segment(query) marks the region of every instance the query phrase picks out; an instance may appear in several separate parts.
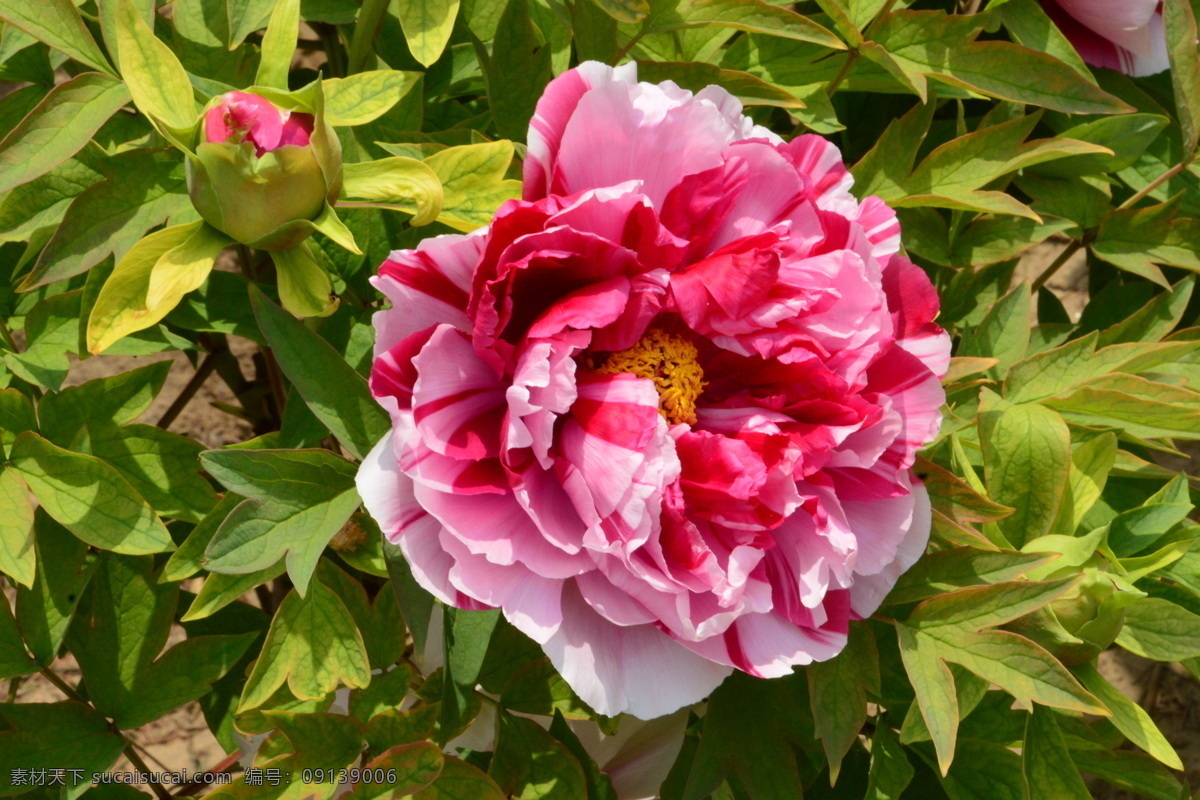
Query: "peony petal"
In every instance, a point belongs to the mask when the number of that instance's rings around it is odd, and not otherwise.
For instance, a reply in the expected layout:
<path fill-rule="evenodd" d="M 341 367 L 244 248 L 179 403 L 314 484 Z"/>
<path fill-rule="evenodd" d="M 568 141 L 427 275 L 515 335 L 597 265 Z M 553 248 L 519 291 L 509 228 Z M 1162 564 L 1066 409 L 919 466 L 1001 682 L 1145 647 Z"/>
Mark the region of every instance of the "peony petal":
<path fill-rule="evenodd" d="M 437 544 L 441 525 L 415 501 L 412 479 L 400 472 L 394 446 L 412 434 L 411 414 L 402 418 L 395 431 L 384 436 L 363 460 L 356 478 L 358 491 L 368 512 L 379 524 L 386 538 L 400 546 L 416 580 L 424 588 L 443 602 L 461 608 L 475 609 L 481 607 L 473 599 L 460 593 L 449 580 L 449 572 L 454 560 Z"/>
<path fill-rule="evenodd" d="M 413 360 L 418 375 L 412 395 L 413 414 L 421 440 L 435 452 L 455 458 L 472 460 L 498 456 L 500 447 L 500 429 L 506 406 L 503 386 L 489 365 L 478 357 L 465 334 L 449 325 L 443 324 L 437 328 L 421 351 Z"/>
<path fill-rule="evenodd" d="M 314 128 L 314 116 L 304 113 L 292 112 L 283 124 L 279 139 L 278 146 L 292 145 L 297 146 L 309 146 L 310 138 Z"/>
<path fill-rule="evenodd" d="M 523 168 L 523 197 L 527 200 L 536 200 L 548 194 L 551 172 L 560 147 L 564 131 L 581 98 L 592 89 L 613 82 L 633 84 L 637 81 L 636 61 L 615 68 L 595 61 L 588 61 L 560 75 L 548 84 L 538 102 L 529 128 L 527 153 Z"/>
<path fill-rule="evenodd" d="M 568 585 L 563 594 L 563 621 L 561 627 L 543 646 L 553 665 L 581 699 L 597 712 L 609 717 L 625 712 L 641 719 L 652 719 L 699 701 L 712 692 L 730 672 L 729 668 L 690 651 L 651 625 L 616 626 L 597 614 L 583 599 L 574 585 Z"/>
<path fill-rule="evenodd" d="M 931 508 L 928 493 L 922 483 L 914 482 L 911 490 L 914 501 L 912 518 L 898 547 L 895 560 L 877 574 L 857 577 L 850 591 L 852 612 L 859 619 L 864 619 L 874 614 L 902 574 L 910 568 L 924 553 L 927 546 L 931 527 Z"/>
<path fill-rule="evenodd" d="M 412 334 L 445 322 L 463 331 L 471 331 L 471 323 L 466 314 L 467 300 L 471 287 L 471 279 L 483 249 L 486 228 L 467 235 L 444 235 L 424 240 L 417 249 L 393 252 L 380 268 L 379 275 L 371 279 L 372 285 L 388 297 L 394 307 L 374 314 L 373 323 L 377 330 L 375 349 L 376 356 L 387 351 Z"/>
<path fill-rule="evenodd" d="M 565 127 L 549 185 L 552 191 L 565 194 L 637 180 L 656 208 L 660 208 L 667 194 L 687 175 L 708 170 L 721 163 L 724 146 L 742 137 L 739 129 L 712 102 L 693 102 L 692 95 L 669 83 L 660 85 L 609 83 L 583 94 Z"/>

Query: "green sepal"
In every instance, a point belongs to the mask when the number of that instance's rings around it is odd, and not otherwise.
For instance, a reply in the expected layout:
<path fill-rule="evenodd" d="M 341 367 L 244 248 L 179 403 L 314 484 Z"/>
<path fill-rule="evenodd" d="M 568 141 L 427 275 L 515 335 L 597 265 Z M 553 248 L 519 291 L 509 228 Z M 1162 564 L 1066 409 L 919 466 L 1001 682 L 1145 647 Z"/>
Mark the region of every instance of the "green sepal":
<path fill-rule="evenodd" d="M 311 249 L 305 243 L 286 250 L 275 251 L 271 254 L 276 266 L 279 295 L 284 308 L 299 317 L 327 316 L 337 308 L 339 301 L 333 293 L 332 283 L 328 272 L 314 257 Z"/>

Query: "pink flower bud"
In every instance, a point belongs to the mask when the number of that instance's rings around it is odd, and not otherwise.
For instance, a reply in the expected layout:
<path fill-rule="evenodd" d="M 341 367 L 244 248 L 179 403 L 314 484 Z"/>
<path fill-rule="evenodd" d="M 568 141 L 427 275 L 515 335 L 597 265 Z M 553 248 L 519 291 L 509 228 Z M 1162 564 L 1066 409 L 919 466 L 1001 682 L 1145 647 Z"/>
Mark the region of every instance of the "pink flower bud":
<path fill-rule="evenodd" d="M 284 145 L 308 146 L 314 122 L 312 115 L 296 112 L 281 111 L 265 98 L 241 91 L 234 91 L 223 96 L 218 104 L 206 111 L 204 122 L 204 141 L 210 143 L 250 141 L 256 147 L 256 155 L 260 157 Z"/>

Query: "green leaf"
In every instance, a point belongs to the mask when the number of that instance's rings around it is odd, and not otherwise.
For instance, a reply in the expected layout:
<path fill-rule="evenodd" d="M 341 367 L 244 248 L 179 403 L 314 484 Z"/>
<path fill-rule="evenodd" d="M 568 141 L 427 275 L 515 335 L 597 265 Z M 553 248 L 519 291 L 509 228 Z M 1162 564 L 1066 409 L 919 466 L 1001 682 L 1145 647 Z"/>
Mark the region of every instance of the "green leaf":
<path fill-rule="evenodd" d="M 265 25 L 274 7 L 276 0 L 227 0 L 226 9 L 229 37 L 227 43 L 228 50 L 232 51 L 237 49 L 248 35 L 261 28 Z"/>
<path fill-rule="evenodd" d="M 308 317 L 329 316 L 337 307 L 339 302 L 333 291 L 333 286 L 329 273 L 315 258 L 306 241 L 286 250 L 271 251 L 271 257 L 276 267 L 279 294 L 284 308 L 297 316 Z"/>
<path fill-rule="evenodd" d="M 255 81 L 255 85 L 288 90 L 288 76 L 299 32 L 300 20 L 300 0 L 276 0 L 268 26 L 263 38 L 261 59 Z"/>
<path fill-rule="evenodd" d="M 397 708 L 391 708 L 374 715 L 366 725 L 366 735 L 369 749 L 373 752 L 380 752 L 397 746 L 421 741 L 432 737 L 436 725 L 439 708 L 437 704 L 416 706 L 408 711 L 401 711 Z"/>
<path fill-rule="evenodd" d="M 1164 116 L 1156 114 L 1128 114 L 1112 117 L 1104 117 L 1069 127 L 1057 120 L 1052 121 L 1056 127 L 1064 127 L 1058 134 L 1063 137 L 1089 142 L 1112 150 L 1112 155 L 1081 156 L 1047 164 L 1039 169 L 1040 174 L 1070 177 L 1093 173 L 1118 172 L 1132 166 L 1169 124 L 1169 120 Z"/>
<path fill-rule="evenodd" d="M 1101 495 L 1114 465 L 1117 453 L 1117 437 L 1111 433 L 1106 433 L 1073 448 L 1068 489 L 1050 533 L 1067 536 L 1073 536 L 1085 516 Z"/>
<path fill-rule="evenodd" d="M 293 695 L 300 699 L 319 699 L 333 691 L 342 683 L 353 688 L 365 688 L 370 682 L 367 652 L 360 633 L 352 616 L 338 595 L 318 581 L 313 583 L 306 598 L 292 591 L 280 606 L 273 620 L 261 653 L 251 672 L 238 705 L 238 713 L 261 706 L 285 682 Z"/>
<path fill-rule="evenodd" d="M 759 0 L 651 0 L 649 16 L 644 26 L 649 32 L 668 31 L 683 28 L 709 25 L 765 34 L 814 44 L 834 50 L 844 50 L 845 46 L 833 33 L 809 19 L 783 7 Z"/>
<path fill-rule="evenodd" d="M 1111 723 L 1132 742 L 1171 769 L 1182 770 L 1184 766 L 1178 754 L 1158 728 L 1148 713 L 1113 686 L 1102 676 L 1092 663 L 1073 667 L 1072 672 L 1085 688 L 1104 703 L 1112 714 Z"/>
<path fill-rule="evenodd" d="M 33 588 L 18 587 L 16 613 L 17 621 L 26 644 L 40 665 L 49 666 L 55 659 L 85 588 L 90 580 L 95 562 L 89 559 L 87 545 L 56 523 L 42 510 L 35 515 L 37 574 Z"/>
<path fill-rule="evenodd" d="M 1168 202 L 1143 208 L 1117 210 L 1106 217 L 1092 245 L 1092 253 L 1120 268 L 1153 281 L 1166 288 L 1171 288 L 1155 265 L 1177 266 L 1200 272 L 1200 251 L 1196 242 L 1200 235 L 1200 221 L 1191 219 L 1177 219 L 1178 202 Z"/>
<path fill-rule="evenodd" d="M 843 759 L 857 738 L 867 716 L 867 689 L 871 688 L 875 694 L 879 693 L 879 658 L 873 633 L 868 625 L 851 625 L 846 647 L 835 658 L 822 662 L 815 662 L 806 669 L 808 680 L 810 700 L 816 735 L 821 739 L 830 768 L 830 785 L 836 783 Z"/>
<path fill-rule="evenodd" d="M 889 606 L 921 601 L 956 589 L 1013 580 L 1052 560 L 1053 556 L 1042 553 L 1022 553 L 1010 551 L 983 551 L 968 547 L 962 547 L 927 554 L 902 576 L 886 600 Z"/>
<path fill-rule="evenodd" d="M 210 574 L 206 576 L 199 592 L 187 611 L 180 619 L 183 623 L 207 618 L 234 602 L 256 587 L 274 580 L 286 572 L 286 568 L 282 560 L 278 563 L 261 571 L 240 575 Z"/>
<path fill-rule="evenodd" d="M 1086 78 L 1092 77 L 1090 71 L 1069 40 L 1058 28 L 1036 0 L 1006 0 L 1001 6 L 994 4 L 989 10 L 995 9 L 1004 25 L 1019 44 L 1036 50 L 1040 50 L 1070 66 Z"/>
<path fill-rule="evenodd" d="M 29 490 L 14 470 L 5 469 L 0 474 L 0 569 L 17 583 L 29 588 L 33 587 L 37 570 L 36 552 L 34 545 L 34 508 L 29 495 Z"/>
<path fill-rule="evenodd" d="M 950 85 L 980 92 L 999 99 L 1031 104 L 1069 113 L 1113 114 L 1129 111 L 1129 106 L 1102 90 L 1067 64 L 1045 53 L 1003 41 L 974 41 L 988 20 L 980 15 L 969 17 L 947 15 L 941 11 L 915 11 L 899 10 L 882 17 L 872 32 L 872 38 L 902 64 L 911 62 L 906 68 L 933 77 Z"/>
<path fill-rule="evenodd" d="M 11 729 L 0 731 L 0 795 L 23 793 L 28 787 L 14 786 L 14 773 L 18 770 L 67 770 L 66 775 L 73 769 L 82 770 L 81 780 L 87 784 L 114 764 L 125 746 L 125 739 L 110 730 L 108 721 L 98 712 L 85 703 L 71 701 L 56 703 L 0 703 L 0 715 Z"/>
<path fill-rule="evenodd" d="M 1090 800 L 1092 796 L 1071 760 L 1064 737 L 1055 720 L 1055 712 L 1036 706 L 1026 721 L 1025 738 L 1022 748 L 1022 773 L 1029 800 Z"/>
<path fill-rule="evenodd" d="M 116 35 L 121 73 L 138 108 L 152 119 L 165 125 L 173 134 L 190 130 L 197 124 L 198 116 L 191 83 L 183 66 L 168 46 L 156 38 L 153 31 L 130 0 L 118 0 L 116 16 Z"/>
<path fill-rule="evenodd" d="M 205 550 L 205 565 L 209 571 L 230 574 L 246 574 L 268 568 L 285 556 L 289 575 L 302 597 L 306 592 L 310 578 L 326 545 L 338 532 L 361 503 L 355 485 L 355 466 L 326 450 L 229 450 L 209 450 L 200 456 L 205 469 L 230 490 L 247 498 L 226 517 Z"/>
<path fill-rule="evenodd" d="M 88 320 L 87 343 L 90 353 L 99 354 L 129 334 L 148 328 L 162 320 L 178 303 L 183 295 L 168 295 L 158 306 L 149 305 L 149 295 L 153 274 L 157 265 L 170 254 L 191 252 L 190 241 L 206 224 L 202 221 L 192 223 L 169 227 L 150 234 L 133 246 L 118 263 L 102 288 Z"/>
<path fill-rule="evenodd" d="M 589 719 L 595 716 L 594 712 L 580 699 L 553 666 L 548 658 L 536 658 L 517 670 L 505 684 L 501 696 L 501 702 L 506 708 L 518 712 L 550 716 L 557 712 L 565 717 L 573 719 Z"/>
<path fill-rule="evenodd" d="M 38 228 L 57 227 L 71 202 L 82 192 L 102 179 L 102 173 L 91 165 L 89 156 L 71 158 L 56 166 L 46 174 L 12 190 L 0 202 L 0 241 L 23 241 L 29 239 Z"/>
<path fill-rule="evenodd" d="M 0 143 L 0 194 L 42 176 L 81 150 L 106 121 L 130 100 L 129 92 L 122 83 L 107 75 L 95 73 L 84 73 L 56 86 L 43 99 Z"/>
<path fill-rule="evenodd" d="M 489 223 L 500 206 L 508 200 L 520 197 L 520 181 L 504 179 L 514 156 L 514 147 L 509 140 L 496 141 L 446 148 L 426 158 L 424 162 L 435 174 L 442 184 L 443 202 L 437 221 L 461 231 L 468 232 Z"/>
<path fill-rule="evenodd" d="M 118 20 L 120 0 L 96 0 L 100 27 L 105 45 L 114 62 L 119 64 Z M 147 26 L 153 28 L 155 24 L 157 11 L 157 0 L 133 0 L 136 9 Z M 186 16 L 186 12 L 180 9 L 190 4 L 185 0 L 179 7 L 175 7 L 172 20 L 178 28 L 180 18 Z"/>
<path fill-rule="evenodd" d="M 26 348 L 24 352 L 5 354 L 4 361 L 10 370 L 24 380 L 47 389 L 56 390 L 63 384 L 70 366 L 68 354 L 74 351 L 78 343 L 78 321 L 80 302 L 80 292 L 67 292 L 42 299 L 30 310 L 25 319 Z"/>
<path fill-rule="evenodd" d="M 1113 785 L 1155 800 L 1177 800 L 1184 795 L 1180 782 L 1168 771 L 1152 759 L 1141 754 L 1117 750 L 1073 750 L 1070 755 L 1080 769 L 1098 777 Z"/>
<path fill-rule="evenodd" d="M 1061 412 L 1063 417 L 1072 423 L 1096 427 L 1111 427 L 1133 436 L 1146 439 L 1170 437 L 1185 439 L 1200 439 L 1200 403 L 1195 392 L 1127 375 L 1113 375 L 1093 381 L 1091 385 L 1080 387 L 1067 396 L 1048 399 L 1044 404 Z"/>
<path fill-rule="evenodd" d="M 382 543 L 383 551 L 398 606 L 406 627 L 411 634 L 416 651 L 424 653 L 426 646 L 431 616 L 435 607 L 434 598 L 417 583 L 398 546 L 384 539 Z"/>
<path fill-rule="evenodd" d="M 954 679 L 945 662 L 958 663 L 985 681 L 1003 688 L 1023 707 L 1032 708 L 1033 703 L 1103 715 L 1106 710 L 1047 652 L 1025 638 L 1009 632 L 980 629 L 1005 623 L 1045 606 L 1071 587 L 1072 579 L 1041 583 L 1022 581 L 961 590 L 923 602 L 906 622 L 897 624 L 902 659 L 936 750 L 940 769 L 945 775 L 954 756 L 959 714 Z"/>
<path fill-rule="evenodd" d="M 160 515 L 175 519 L 198 522 L 217 504 L 217 497 L 209 482 L 201 476 L 198 458 L 203 446 L 189 438 L 168 432 L 152 425 L 138 424 L 121 427 L 108 423 L 91 423 L 89 427 L 91 453 L 117 469 Z"/>
<path fill-rule="evenodd" d="M 871 195 L 902 194 L 908 176 L 911 172 L 920 147 L 929 129 L 933 115 L 937 108 L 937 102 L 916 105 L 901 117 L 891 122 L 875 144 L 850 170 L 855 178 L 854 189 L 857 197 L 864 198 Z"/>
<path fill-rule="evenodd" d="M 1176 525 L 1186 519 L 1195 506 L 1191 502 L 1188 482 L 1185 475 L 1179 474 L 1153 495 L 1141 506 L 1121 513 L 1108 522 L 1107 544 L 1116 555 L 1124 559 L 1144 552 L 1155 546 Z"/>
<path fill-rule="evenodd" d="M 252 288 L 250 296 L 256 319 L 280 366 L 312 411 L 356 458 L 363 459 L 371 449 L 391 428 L 389 417 L 372 397 L 365 381 L 329 344 L 273 304 L 257 288 Z"/>
<path fill-rule="evenodd" d="M 252 642 L 257 634 L 202 636 L 183 641 L 162 653 L 171 631 L 179 590 L 178 583 L 158 583 L 152 557 L 134 558 L 105 555 L 92 581 L 71 631 L 71 648 L 78 658 L 91 702 L 122 729 L 137 728 L 208 692 L 210 685 L 231 669 Z"/>
<path fill-rule="evenodd" d="M 1197 23 L 1193 6 L 1186 0 L 1166 0 L 1163 9 L 1164 23 L 1171 67 L 1170 75 L 1175 97 L 1175 111 L 1181 127 L 1185 152 L 1190 155 L 1195 153 L 1200 136 L 1200 57 L 1197 52 Z"/>
<path fill-rule="evenodd" d="M 285 774 L 295 775 L 301 767 L 326 772 L 315 776 L 315 784 L 326 788 L 327 792 L 318 792 L 318 796 L 330 796 L 338 785 L 338 778 L 330 780 L 329 776 L 339 774 L 340 770 L 353 764 L 362 751 L 362 730 L 354 719 L 343 714 L 323 713 L 301 713 L 277 710 L 264 710 L 263 715 L 268 722 L 286 737 L 294 754 L 276 762 Z"/>
<path fill-rule="evenodd" d="M 172 150 L 134 150 L 111 157 L 102 166 L 107 180 L 84 191 L 69 205 L 63 221 L 40 255 L 34 267 L 21 283 L 19 291 L 26 291 L 80 274 L 98 264 L 111 254 L 119 261 L 146 231 L 161 224 L 169 218 L 176 222 L 197 219 L 186 189 L 183 166 Z"/>
<path fill-rule="evenodd" d="M 617 796 L 609 776 L 602 772 L 592 757 L 569 726 L 562 713 L 556 712 L 549 728 L 550 734 L 564 746 L 579 762 L 583 769 L 587 783 L 587 800 L 617 800 Z"/>
<path fill-rule="evenodd" d="M 412 796 L 413 800 L 505 800 L 505 796 L 488 776 L 475 767 L 457 759 L 447 756 L 444 761 L 443 769 L 436 780 L 426 788 Z"/>
<path fill-rule="evenodd" d="M 941 785 L 947 796 L 956 800 L 1023 800 L 1023 786 L 1020 758 L 1011 750 L 1000 744 L 965 737 L 959 744 L 958 757 L 947 775 L 941 778 Z"/>
<path fill-rule="evenodd" d="M 1043 218 L 1041 223 L 1025 217 L 1007 216 L 988 216 L 975 219 L 953 239 L 948 255 L 949 266 L 966 268 L 991 264 L 1015 258 L 1033 246 L 1055 235 L 1071 229 L 1075 225 L 1071 220 Z"/>
<path fill-rule="evenodd" d="M 40 432 L 47 439 L 61 446 L 68 446 L 82 427 L 92 420 L 121 425 L 132 421 L 145 412 L 164 385 L 171 367 L 171 361 L 160 361 L 123 373 L 93 380 L 80 385 L 66 388 L 60 392 L 47 393 L 39 403 L 38 414 L 41 423 Z"/>
<path fill-rule="evenodd" d="M 377 203 L 392 204 L 414 216 L 411 224 L 418 226 L 427 224 L 437 219 L 443 205 L 443 188 L 437 173 L 427 164 L 415 159 L 403 157 L 392 157 L 363 163 L 345 165 L 343 191 L 344 197 Z"/>
<path fill-rule="evenodd" d="M 905 181 L 903 195 L 883 197 L 899 207 L 929 206 L 976 209 L 1025 216 L 1041 222 L 1032 212 L 1009 196 L 983 187 L 1000 177 L 1030 166 L 1081 154 L 1112 153 L 1105 148 L 1085 142 L 1059 138 L 1024 141 L 1041 117 L 1038 113 L 983 128 L 950 141 L 931 152 Z"/>
<path fill-rule="evenodd" d="M 334 126 L 353 126 L 366 124 L 380 117 L 394 106 L 418 85 L 422 77 L 421 72 L 391 70 L 377 70 L 358 73 L 344 78 L 332 78 L 323 80 L 322 86 L 325 93 L 325 121 Z M 417 4 L 404 4 L 408 7 Z"/>
<path fill-rule="evenodd" d="M 96 42 L 87 29 L 75 4 L 70 0 L 46 0 L 35 5 L 15 0 L 0 0 L 0 18 L 80 62 L 110 75 L 116 75 Z"/>
<path fill-rule="evenodd" d="M 198 523 L 164 565 L 160 579 L 168 581 L 182 581 L 194 576 L 203 569 L 203 559 L 204 551 L 226 517 L 244 499 L 234 493 L 230 492 L 224 495 Z M 199 449 L 199 443 L 193 443 Z"/>
<path fill-rule="evenodd" d="M 379 800 L 410 795 L 428 786 L 442 771 L 444 760 L 441 750 L 431 742 L 416 742 L 390 748 L 365 765 L 364 770 L 381 770 L 386 779 L 382 781 L 365 781 L 359 784 L 353 796 L 365 800 Z"/>
<path fill-rule="evenodd" d="M 501 712 L 498 716 L 498 732 L 494 755 L 489 768 L 489 774 L 504 793 L 519 800 L 532 800 L 551 797 L 563 800 L 588 800 L 586 779 L 581 765 L 565 746 L 556 740 L 533 720 Z"/>
<path fill-rule="evenodd" d="M 1101 332 L 1099 342 L 1100 347 L 1127 342 L 1152 342 L 1161 340 L 1173 331 L 1182 318 L 1192 295 L 1195 284 L 1195 276 L 1189 275 L 1179 282 L 1169 291 L 1160 293 L 1143 307 L 1131 315 L 1126 315 L 1121 322 Z"/>
<path fill-rule="evenodd" d="M 539 40 L 537 30 L 530 15 L 529 0 L 507 0 L 504 11 L 500 18 L 493 44 L 490 59 L 484 62 L 488 98 L 497 129 L 502 137 L 523 142 L 538 99 L 552 77 L 550 48 Z"/>
<path fill-rule="evenodd" d="M 451 737 L 451 733 L 459 729 L 474 696 L 474 688 L 484 661 L 490 639 L 500 614 L 499 609 L 475 611 L 458 610 L 448 614 L 444 641 L 445 661 L 441 707 L 440 728 L 443 746 Z"/>
<path fill-rule="evenodd" d="M 863 800 L 900 800 L 902 794 L 913 778 L 914 771 L 894 732 L 884 724 L 876 728 L 871 750 L 871 763 L 867 789 Z"/>
<path fill-rule="evenodd" d="M 409 50 L 414 58 L 423 66 L 428 67 L 439 59 L 449 42 L 459 10 L 459 0 L 412 0 L 398 5 L 398 16 Z"/>
<path fill-rule="evenodd" d="M 988 390 L 984 390 L 979 411 L 979 431 L 989 495 L 998 502 L 1016 509 L 1014 513 L 997 523 L 1009 541 L 1018 547 L 1049 532 L 1068 486 L 1071 454 L 1069 432 L 1061 417 L 1049 409 L 1035 404 L 1012 405 Z"/>
<path fill-rule="evenodd" d="M 168 303 L 172 308 L 182 296 L 202 285 L 214 267 L 215 261 L 224 247 L 232 243 L 226 236 L 207 224 L 202 224 L 182 243 L 162 255 L 152 269 L 145 302 L 148 309 L 156 309 Z"/>
<path fill-rule="evenodd" d="M 701 734 L 700 743 L 684 792 L 684 800 L 701 800 L 718 788 L 727 775 L 738 780 L 748 796 L 760 800 L 794 800 L 804 794 L 794 744 L 812 741 L 813 733 L 802 676 L 763 681 L 736 670 L 712 693 Z M 756 709 L 755 714 L 748 714 L 746 709 Z"/>
<path fill-rule="evenodd" d="M 0 595 L 0 680 L 26 675 L 38 671 L 38 665 L 27 652 L 6 597 Z"/>
<path fill-rule="evenodd" d="M 26 432 L 18 436 L 11 453 L 13 466 L 25 480 L 47 513 L 81 539 L 101 549 L 130 554 L 166 552 L 175 548 L 167 529 L 146 503 L 116 470 L 96 457 L 74 453 L 58 447 L 34 433 Z"/>
<path fill-rule="evenodd" d="M 996 365 L 988 369 L 988 375 L 998 380 L 1004 377 L 1009 367 L 1024 357 L 1028 348 L 1030 324 L 1030 284 L 1022 281 L 992 307 L 978 326 L 965 334 L 957 355 L 961 357 L 990 357 L 999 360 Z"/>
<path fill-rule="evenodd" d="M 1145 658 L 1158 661 L 1173 662 L 1200 656 L 1200 617 L 1165 599 L 1149 597 L 1135 603 L 1125 609 L 1125 624 L 1116 642 L 1126 649 Z"/>

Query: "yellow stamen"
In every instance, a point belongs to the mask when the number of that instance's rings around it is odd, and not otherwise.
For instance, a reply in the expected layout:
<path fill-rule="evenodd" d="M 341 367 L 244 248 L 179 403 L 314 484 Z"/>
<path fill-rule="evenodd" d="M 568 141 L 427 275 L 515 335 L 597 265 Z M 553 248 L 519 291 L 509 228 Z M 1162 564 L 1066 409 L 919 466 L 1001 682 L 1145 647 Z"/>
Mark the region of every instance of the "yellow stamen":
<path fill-rule="evenodd" d="M 640 340 L 629 349 L 609 354 L 605 359 L 597 364 L 596 371 L 603 374 L 630 374 L 653 381 L 659 394 L 659 411 L 669 422 L 693 424 L 697 423 L 696 402 L 704 389 L 703 370 L 698 361 L 699 349 L 690 341 L 657 328 L 650 328 Z"/>

